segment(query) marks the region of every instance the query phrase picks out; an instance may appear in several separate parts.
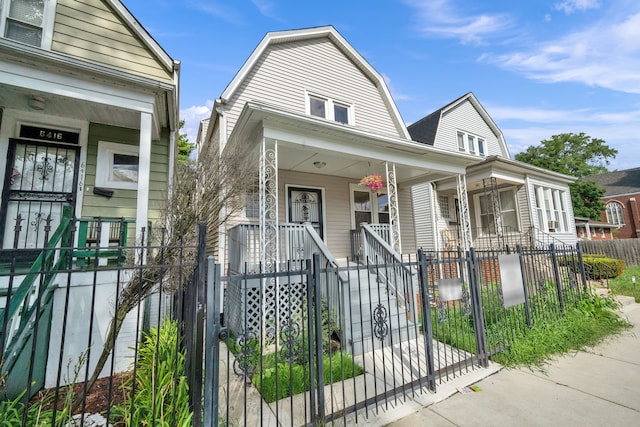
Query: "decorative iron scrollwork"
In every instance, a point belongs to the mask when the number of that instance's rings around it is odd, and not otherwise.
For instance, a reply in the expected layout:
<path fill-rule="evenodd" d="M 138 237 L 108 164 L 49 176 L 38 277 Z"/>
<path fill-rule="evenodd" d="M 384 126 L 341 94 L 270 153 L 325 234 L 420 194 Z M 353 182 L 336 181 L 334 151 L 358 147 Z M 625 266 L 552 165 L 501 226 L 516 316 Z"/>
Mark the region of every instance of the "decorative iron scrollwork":
<path fill-rule="evenodd" d="M 299 323 L 290 318 L 282 324 L 280 331 L 280 337 L 282 345 L 281 354 L 282 359 L 290 363 L 291 363 L 298 359 L 299 355 L 299 350 L 296 346 L 301 335 L 301 327 Z"/>
<path fill-rule="evenodd" d="M 382 304 L 378 304 L 378 306 L 374 309 L 373 314 L 373 319 L 374 323 L 373 327 L 374 331 L 374 336 L 381 340 L 382 340 L 388 335 L 389 329 L 388 322 L 387 324 L 388 314 L 387 309 Z"/>
<path fill-rule="evenodd" d="M 44 181 L 48 179 L 51 173 L 53 173 L 54 169 L 53 165 L 52 165 L 48 156 L 44 156 L 41 162 L 36 162 L 35 170 L 42 175 L 40 179 Z"/>
<path fill-rule="evenodd" d="M 235 360 L 233 364 L 233 369 L 235 374 L 242 377 L 249 378 L 256 372 L 259 358 L 258 350 L 257 346 L 259 345 L 257 336 L 253 331 L 249 330 L 242 333 L 236 339 L 236 344 L 240 350 L 235 356 Z"/>
<path fill-rule="evenodd" d="M 446 302 L 442 301 L 438 302 L 438 321 L 443 324 L 447 321 L 449 317 L 446 305 Z"/>

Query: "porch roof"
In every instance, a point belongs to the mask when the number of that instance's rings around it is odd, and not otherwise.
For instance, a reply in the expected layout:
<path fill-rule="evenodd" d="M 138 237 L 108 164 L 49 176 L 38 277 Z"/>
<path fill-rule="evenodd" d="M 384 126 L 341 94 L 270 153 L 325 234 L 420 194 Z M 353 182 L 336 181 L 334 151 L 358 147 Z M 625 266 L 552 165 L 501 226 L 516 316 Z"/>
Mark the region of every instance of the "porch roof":
<path fill-rule="evenodd" d="M 240 116 L 229 138 L 226 149 L 255 148 L 262 137 L 278 141 L 279 147 L 286 147 L 286 155 L 279 155 L 279 168 L 304 172 L 348 177 L 359 180 L 362 176 L 374 173 L 384 173 L 385 162 L 395 163 L 397 182 L 406 185 L 410 185 L 465 173 L 466 167 L 478 162 L 478 157 L 465 154 L 454 153 L 402 138 L 372 132 L 360 128 L 289 111 L 272 105 L 251 101 L 246 103 Z"/>

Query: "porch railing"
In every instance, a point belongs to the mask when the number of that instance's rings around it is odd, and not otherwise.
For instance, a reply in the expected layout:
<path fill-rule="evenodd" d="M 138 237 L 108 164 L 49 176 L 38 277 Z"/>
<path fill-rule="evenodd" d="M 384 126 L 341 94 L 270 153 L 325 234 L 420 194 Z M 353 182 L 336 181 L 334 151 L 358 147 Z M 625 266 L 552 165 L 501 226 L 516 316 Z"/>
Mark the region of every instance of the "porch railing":
<path fill-rule="evenodd" d="M 524 248 L 534 248 L 543 246 L 547 246 L 551 243 L 561 243 L 559 240 L 548 234 L 539 231 L 532 227 L 524 231 L 504 225 L 502 234 L 498 234 L 495 230 L 489 230 L 480 227 L 472 229 L 473 245 L 478 250 L 513 248 L 520 246 Z M 455 250 L 461 245 L 460 230 L 456 228 L 447 228 L 440 231 L 440 241 L 442 250 Z"/>
<path fill-rule="evenodd" d="M 407 283 L 413 283 L 410 279 L 414 271 L 404 263 L 400 254 L 393 249 L 389 242 L 390 234 L 390 230 L 388 224 L 369 224 L 363 223 L 361 228 L 362 240 L 363 261 L 376 271 L 374 272 L 392 294 L 396 296 L 402 305 L 412 312 L 415 310 L 412 306 L 407 306 L 407 302 L 413 300 L 410 296 L 414 294 L 414 289 L 405 289 Z"/>

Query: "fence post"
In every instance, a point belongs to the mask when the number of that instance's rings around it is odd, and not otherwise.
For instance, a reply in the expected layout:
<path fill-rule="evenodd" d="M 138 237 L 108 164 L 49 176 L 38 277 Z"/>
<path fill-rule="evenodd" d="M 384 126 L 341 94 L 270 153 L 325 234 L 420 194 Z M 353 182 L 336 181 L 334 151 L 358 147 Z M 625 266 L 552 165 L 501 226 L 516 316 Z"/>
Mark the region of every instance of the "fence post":
<path fill-rule="evenodd" d="M 560 307 L 561 311 L 564 311 L 564 298 L 562 292 L 562 286 L 557 257 L 556 249 L 554 244 L 552 243 L 550 247 L 552 259 L 554 278 L 556 285 L 557 294 Z"/>
<path fill-rule="evenodd" d="M 476 339 L 476 347 L 480 366 L 484 367 L 488 367 L 488 360 L 486 339 L 485 326 L 482 303 L 477 258 L 473 246 L 467 253 L 467 264 L 469 275 L 469 283 L 474 319 L 474 331 Z"/>
<path fill-rule="evenodd" d="M 197 270 L 197 280 L 193 304 L 195 325 L 195 340 L 193 352 L 193 362 L 190 381 L 189 380 L 192 407 L 194 415 L 192 420 L 195 427 L 200 427 L 202 424 L 202 406 L 203 352 L 204 348 L 203 344 L 204 332 L 204 312 L 206 301 L 206 265 L 205 261 L 206 243 L 206 222 L 200 222 L 198 229 Z"/>
<path fill-rule="evenodd" d="M 315 333 L 317 376 L 317 397 L 318 405 L 317 409 L 318 421 L 318 425 L 323 425 L 325 416 L 324 375 L 323 352 L 323 340 L 321 304 L 321 276 L 322 272 L 320 270 L 321 266 L 318 253 L 313 253 L 313 273 L 314 277 L 313 284 L 313 295 L 314 309 L 313 314 L 315 321 Z"/>
<path fill-rule="evenodd" d="M 529 298 L 525 270 L 524 262 L 523 257 L 522 247 L 518 244 L 516 247 L 516 251 L 519 257 L 523 287 L 524 294 L 525 300 L 524 305 L 525 303 L 525 313 L 527 326 L 531 327 L 532 323 Z"/>
<path fill-rule="evenodd" d="M 430 307 L 429 291 L 428 282 L 426 257 L 422 248 L 418 249 L 419 273 L 419 282 L 422 318 L 423 337 L 425 342 L 425 347 L 426 351 L 428 372 L 427 376 L 428 387 L 431 391 L 436 392 L 435 367 L 433 352 L 433 331 Z"/>
<path fill-rule="evenodd" d="M 313 315 L 314 311 L 313 298 L 315 286 L 315 264 L 312 264 L 312 259 L 307 259 L 305 263 L 306 267 L 307 283 L 307 321 L 308 341 L 307 350 L 308 354 L 310 391 L 310 407 L 311 421 L 314 422 L 317 420 L 316 401 L 316 397 L 315 393 L 316 389 L 315 380 L 314 357 L 315 352 L 314 337 L 314 319 Z M 314 254 L 314 261 L 316 261 L 317 254 Z"/>
<path fill-rule="evenodd" d="M 222 327 L 220 321 L 220 302 L 222 298 L 220 294 L 221 272 L 220 266 L 215 264 L 214 256 L 209 256 L 207 263 L 206 312 L 206 329 L 205 348 L 210 347 L 211 351 L 205 352 L 205 375 L 204 398 L 204 426 L 215 426 L 219 425 L 219 378 L 220 368 L 219 364 L 220 348 L 220 339 L 226 339 L 227 329 Z"/>
<path fill-rule="evenodd" d="M 576 248 L 578 259 L 579 267 L 579 271 L 582 282 L 583 291 L 586 292 L 588 288 L 588 284 L 587 280 L 586 273 L 583 261 L 583 255 L 582 244 L 578 241 L 576 244 Z"/>

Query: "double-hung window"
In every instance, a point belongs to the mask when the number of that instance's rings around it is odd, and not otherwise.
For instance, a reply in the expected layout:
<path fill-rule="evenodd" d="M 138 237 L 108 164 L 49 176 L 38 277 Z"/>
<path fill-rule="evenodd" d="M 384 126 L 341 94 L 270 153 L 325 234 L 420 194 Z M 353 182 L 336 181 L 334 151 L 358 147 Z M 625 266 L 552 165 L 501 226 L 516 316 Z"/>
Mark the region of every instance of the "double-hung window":
<path fill-rule="evenodd" d="M 318 117 L 334 121 L 345 124 L 353 124 L 353 119 L 352 106 L 346 103 L 340 102 L 329 98 L 308 94 L 307 98 L 308 110 L 308 114 Z"/>
<path fill-rule="evenodd" d="M 479 213 L 481 230 L 483 234 L 493 234 L 497 232 L 496 227 L 496 221 L 495 214 L 497 213 L 496 208 L 501 211 L 503 231 L 507 232 L 519 230 L 516 205 L 515 196 L 513 189 L 499 190 L 500 207 L 493 205 L 491 195 L 479 195 L 476 202 L 476 208 Z"/>
<path fill-rule="evenodd" d="M 462 152 L 482 156 L 486 156 L 486 139 L 463 131 L 456 131 L 458 151 Z"/>
<path fill-rule="evenodd" d="M 0 30 L 4 38 L 10 39 L 27 44 L 38 47 L 48 48 L 50 44 L 53 21 L 53 16 L 55 12 L 55 0 L 0 0 Z"/>
<path fill-rule="evenodd" d="M 550 232 L 565 232 L 569 231 L 568 226 L 567 192 L 557 189 L 548 188 L 540 186 L 535 186 L 535 194 L 536 210 L 538 222 L 538 228 L 543 231 Z"/>

